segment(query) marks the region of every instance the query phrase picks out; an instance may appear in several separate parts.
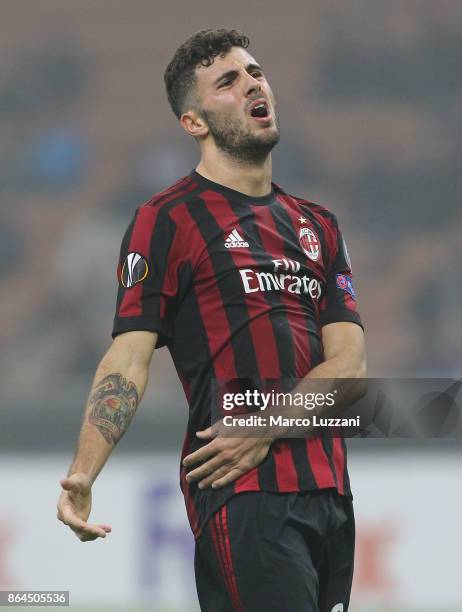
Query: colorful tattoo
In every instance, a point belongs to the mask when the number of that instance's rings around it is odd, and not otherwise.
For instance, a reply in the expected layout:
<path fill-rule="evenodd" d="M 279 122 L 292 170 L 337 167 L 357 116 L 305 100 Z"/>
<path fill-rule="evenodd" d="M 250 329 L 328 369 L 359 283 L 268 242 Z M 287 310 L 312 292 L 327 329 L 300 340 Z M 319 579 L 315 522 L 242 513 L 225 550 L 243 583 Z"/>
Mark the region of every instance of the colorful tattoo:
<path fill-rule="evenodd" d="M 103 378 L 97 386 L 89 401 L 90 409 L 88 420 L 92 424 L 97 428 L 109 444 L 116 444 L 120 439 L 127 429 L 137 408 L 139 400 L 138 393 L 135 384 L 128 380 L 118 373 L 114 373 Z"/>

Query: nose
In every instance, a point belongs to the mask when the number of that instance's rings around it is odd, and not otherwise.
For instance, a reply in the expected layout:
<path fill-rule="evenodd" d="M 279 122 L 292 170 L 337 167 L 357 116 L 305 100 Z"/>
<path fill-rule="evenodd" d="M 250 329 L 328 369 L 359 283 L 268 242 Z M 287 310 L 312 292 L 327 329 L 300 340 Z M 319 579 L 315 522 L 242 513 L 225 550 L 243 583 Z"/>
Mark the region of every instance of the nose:
<path fill-rule="evenodd" d="M 260 93 L 261 91 L 261 85 L 259 81 L 251 75 L 246 72 L 247 77 L 245 81 L 245 86 L 246 96 L 250 96 L 256 92 Z"/>

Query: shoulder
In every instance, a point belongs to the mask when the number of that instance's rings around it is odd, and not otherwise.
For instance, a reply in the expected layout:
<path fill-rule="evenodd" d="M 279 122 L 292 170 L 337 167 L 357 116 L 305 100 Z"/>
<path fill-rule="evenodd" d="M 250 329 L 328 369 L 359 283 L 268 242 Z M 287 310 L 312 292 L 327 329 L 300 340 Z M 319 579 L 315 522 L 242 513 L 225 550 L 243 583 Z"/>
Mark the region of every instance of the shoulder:
<path fill-rule="evenodd" d="M 139 206 L 138 210 L 144 213 L 151 211 L 157 214 L 161 211 L 166 212 L 170 210 L 176 205 L 189 201 L 196 194 L 200 187 L 189 174 L 179 179 L 173 184 L 161 191 L 155 194 L 148 200 Z"/>
<path fill-rule="evenodd" d="M 180 205 L 192 201 L 200 188 L 189 175 L 179 179 L 168 187 L 152 196 L 147 200 L 137 206 L 133 213 L 125 235 L 125 239 L 135 236 L 147 236 L 155 233 L 159 241 L 159 235 L 164 237 L 173 236 L 178 225 L 182 225 L 185 219 L 184 208 Z"/>
<path fill-rule="evenodd" d="M 338 223 L 336 215 L 326 207 L 307 199 L 285 192 L 282 187 L 274 183 L 273 184 L 275 191 L 280 200 L 284 201 L 289 205 L 296 206 L 304 212 L 308 216 L 315 219 L 328 229 L 335 230 L 338 228 Z"/>
<path fill-rule="evenodd" d="M 187 220 L 188 216 L 186 212 L 189 206 L 196 198 L 201 189 L 200 185 L 196 183 L 190 175 L 181 178 L 171 185 L 163 190 L 153 195 L 146 201 L 140 204 L 134 212 L 131 224 L 143 231 L 147 231 L 150 227 L 153 231 L 156 227 L 160 232 L 160 228 L 174 232 L 176 226 L 185 224 Z"/>

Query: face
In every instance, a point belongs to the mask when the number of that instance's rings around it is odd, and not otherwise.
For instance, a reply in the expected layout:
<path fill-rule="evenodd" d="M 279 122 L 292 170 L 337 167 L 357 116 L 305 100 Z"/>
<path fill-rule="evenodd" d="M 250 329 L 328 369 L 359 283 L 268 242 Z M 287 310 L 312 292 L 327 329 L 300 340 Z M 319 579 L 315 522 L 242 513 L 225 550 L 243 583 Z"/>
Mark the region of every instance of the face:
<path fill-rule="evenodd" d="M 199 113 L 205 121 L 208 129 L 205 137 L 212 137 L 218 147 L 233 157 L 245 161 L 253 161 L 264 160 L 279 139 L 278 118 L 274 96 L 261 68 L 253 57 L 244 48 L 234 47 L 225 55 L 216 57 L 210 67 L 201 66 L 196 69 L 197 83 L 197 96 L 200 107 Z"/>

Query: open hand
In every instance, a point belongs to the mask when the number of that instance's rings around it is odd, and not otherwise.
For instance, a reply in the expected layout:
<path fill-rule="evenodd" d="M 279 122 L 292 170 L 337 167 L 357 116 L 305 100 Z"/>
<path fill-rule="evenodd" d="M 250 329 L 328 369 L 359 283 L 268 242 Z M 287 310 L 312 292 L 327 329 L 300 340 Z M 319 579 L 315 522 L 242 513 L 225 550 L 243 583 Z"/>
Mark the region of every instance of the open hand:
<path fill-rule="evenodd" d="M 91 509 L 91 483 L 90 479 L 86 474 L 80 473 L 76 473 L 69 477 L 63 478 L 60 482 L 63 490 L 58 501 L 57 508 L 58 509 L 57 518 L 70 527 L 81 541 L 91 541 L 100 537 L 105 538 L 107 533 L 111 532 L 111 527 L 107 525 L 93 525 L 87 522 Z"/>

